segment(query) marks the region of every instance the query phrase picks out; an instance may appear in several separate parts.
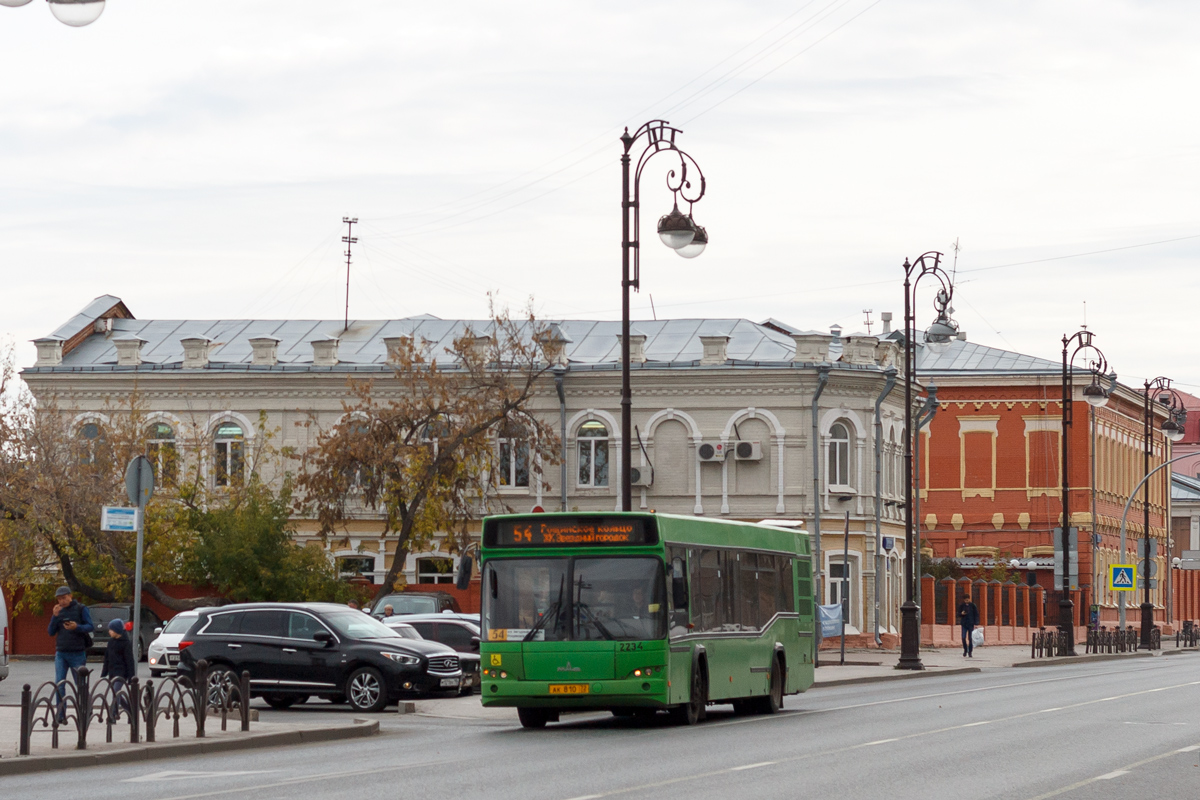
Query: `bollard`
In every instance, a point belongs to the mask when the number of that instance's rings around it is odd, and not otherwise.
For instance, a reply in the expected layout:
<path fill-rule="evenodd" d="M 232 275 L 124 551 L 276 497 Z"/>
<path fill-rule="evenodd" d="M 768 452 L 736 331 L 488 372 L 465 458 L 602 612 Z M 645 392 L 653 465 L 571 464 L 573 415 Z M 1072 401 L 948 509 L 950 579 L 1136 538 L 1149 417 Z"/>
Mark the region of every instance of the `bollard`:
<path fill-rule="evenodd" d="M 19 741 L 19 754 L 27 757 L 30 753 L 31 725 L 32 727 L 31 712 L 31 704 L 32 700 L 31 691 L 31 686 L 28 684 L 24 684 L 21 695 L 21 727 Z"/>

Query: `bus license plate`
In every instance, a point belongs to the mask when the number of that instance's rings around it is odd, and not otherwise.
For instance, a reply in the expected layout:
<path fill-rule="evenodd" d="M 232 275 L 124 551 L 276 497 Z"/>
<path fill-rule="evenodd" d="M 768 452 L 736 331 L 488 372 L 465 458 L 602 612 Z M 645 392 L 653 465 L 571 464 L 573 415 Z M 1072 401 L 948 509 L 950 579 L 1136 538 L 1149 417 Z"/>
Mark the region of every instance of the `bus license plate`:
<path fill-rule="evenodd" d="M 549 694 L 588 694 L 590 691 L 590 684 L 551 684 L 549 687 Z"/>

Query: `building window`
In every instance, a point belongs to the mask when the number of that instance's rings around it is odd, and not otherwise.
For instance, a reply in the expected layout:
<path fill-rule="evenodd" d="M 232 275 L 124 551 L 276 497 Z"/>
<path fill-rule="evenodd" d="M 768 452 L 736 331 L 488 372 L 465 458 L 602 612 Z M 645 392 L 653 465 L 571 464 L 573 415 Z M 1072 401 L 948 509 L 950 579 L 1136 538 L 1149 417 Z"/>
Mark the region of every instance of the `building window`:
<path fill-rule="evenodd" d="M 343 556 L 336 558 L 336 566 L 340 577 L 346 579 L 363 576 L 372 576 L 375 569 L 375 558 L 371 556 Z"/>
<path fill-rule="evenodd" d="M 529 487 L 529 444 L 527 432 L 523 427 L 514 423 L 508 423 L 502 428 L 498 444 L 498 459 L 499 485 L 505 487 Z"/>
<path fill-rule="evenodd" d="M 827 593 L 829 605 L 843 604 L 843 596 L 846 601 L 843 605 L 843 620 L 847 626 L 854 626 L 855 610 L 853 606 L 855 594 L 855 572 L 856 558 L 851 558 L 849 564 L 843 563 L 840 556 L 835 556 L 836 561 L 831 560 L 828 566 Z M 846 578 L 850 579 L 847 584 Z"/>
<path fill-rule="evenodd" d="M 226 422 L 218 426 L 214 435 L 214 485 L 220 487 L 240 484 L 244 474 L 244 432 L 238 423 Z"/>
<path fill-rule="evenodd" d="M 830 430 L 830 436 L 828 456 L 828 467 L 827 480 L 830 485 L 843 486 L 849 486 L 849 434 L 845 425 L 841 423 L 835 423 Z"/>
<path fill-rule="evenodd" d="M 369 453 L 371 444 L 367 437 L 370 432 L 370 425 L 367 421 L 360 419 L 354 419 L 344 424 L 348 450 L 354 458 L 354 462 L 344 467 L 342 473 L 345 479 L 348 492 L 352 494 L 360 494 L 363 490 L 364 484 L 368 482 L 373 475 L 371 468 L 365 465 L 361 459 L 364 453 Z"/>
<path fill-rule="evenodd" d="M 149 425 L 146 431 L 146 454 L 154 469 L 154 474 L 161 486 L 173 486 L 177 477 L 178 462 L 174 428 L 166 423 L 160 422 Z"/>
<path fill-rule="evenodd" d="M 453 567 L 452 560 L 448 558 L 432 557 L 428 558 L 417 558 L 416 563 L 416 583 L 449 584 L 454 582 Z"/>
<path fill-rule="evenodd" d="M 603 423 L 594 420 L 583 423 L 578 432 L 578 485 L 582 487 L 608 487 L 608 442 L 609 432 Z"/>
<path fill-rule="evenodd" d="M 103 430 L 97 422 L 88 422 L 79 427 L 76 434 L 80 446 L 79 455 L 79 464 L 84 465 L 92 465 L 95 461 L 97 447 L 103 443 L 105 438 Z"/>

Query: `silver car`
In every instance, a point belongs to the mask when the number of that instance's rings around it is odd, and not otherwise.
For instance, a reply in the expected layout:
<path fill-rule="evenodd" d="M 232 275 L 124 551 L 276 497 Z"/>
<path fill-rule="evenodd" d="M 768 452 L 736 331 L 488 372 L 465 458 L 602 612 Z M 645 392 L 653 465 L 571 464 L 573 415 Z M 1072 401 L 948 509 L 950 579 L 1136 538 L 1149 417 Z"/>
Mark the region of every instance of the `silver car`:
<path fill-rule="evenodd" d="M 178 645 L 183 636 L 198 618 L 197 611 L 184 611 L 177 614 L 162 627 L 155 630 L 156 637 L 148 647 L 147 658 L 152 677 L 158 677 L 167 674 L 174 674 L 179 661 L 179 652 Z"/>

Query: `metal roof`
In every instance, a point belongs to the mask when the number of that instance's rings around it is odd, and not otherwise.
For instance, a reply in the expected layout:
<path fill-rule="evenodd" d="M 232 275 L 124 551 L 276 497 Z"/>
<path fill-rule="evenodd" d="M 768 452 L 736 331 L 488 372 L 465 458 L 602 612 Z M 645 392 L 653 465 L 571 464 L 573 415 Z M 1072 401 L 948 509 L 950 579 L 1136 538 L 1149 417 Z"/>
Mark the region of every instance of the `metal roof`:
<path fill-rule="evenodd" d="M 1173 502 L 1193 502 L 1200 501 L 1200 479 L 1172 471 L 1171 498 Z"/>
<path fill-rule="evenodd" d="M 944 353 L 933 353 L 928 346 L 920 346 L 915 367 L 924 375 L 972 372 L 994 374 L 1017 374 L 1046 373 L 1061 374 L 1061 364 L 1049 360 L 962 340 L 952 340 Z"/>
<path fill-rule="evenodd" d="M 111 334 L 93 334 L 64 356 L 60 369 L 115 367 L 117 356 L 114 340 L 137 337 L 145 341 L 140 353 L 144 365 L 163 365 L 183 362 L 182 338 L 205 337 L 211 340 L 210 367 L 249 365 L 252 360 L 251 338 L 271 336 L 280 339 L 277 352 L 279 365 L 311 365 L 313 358 L 312 340 L 339 338 L 338 359 L 344 365 L 383 365 L 386 361 L 385 337 L 406 335 L 429 342 L 433 354 L 444 354 L 456 338 L 470 330 L 479 335 L 488 335 L 495 325 L 489 320 L 443 320 L 427 316 L 392 320 L 354 320 L 344 332 L 342 320 L 169 320 L 113 319 Z M 677 319 L 632 322 L 632 333 L 646 336 L 644 350 L 648 361 L 672 363 L 698 361 L 704 353 L 700 336 L 721 335 L 730 337 L 726 351 L 731 361 L 790 362 L 795 348 L 791 336 L 745 319 Z M 619 321 L 545 320 L 541 324 L 557 325 L 569 363 L 582 365 L 619 364 Z M 55 333 L 65 338 L 92 324 L 85 309 Z M 116 298 L 101 298 L 89 306 L 111 307 Z"/>

